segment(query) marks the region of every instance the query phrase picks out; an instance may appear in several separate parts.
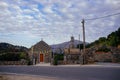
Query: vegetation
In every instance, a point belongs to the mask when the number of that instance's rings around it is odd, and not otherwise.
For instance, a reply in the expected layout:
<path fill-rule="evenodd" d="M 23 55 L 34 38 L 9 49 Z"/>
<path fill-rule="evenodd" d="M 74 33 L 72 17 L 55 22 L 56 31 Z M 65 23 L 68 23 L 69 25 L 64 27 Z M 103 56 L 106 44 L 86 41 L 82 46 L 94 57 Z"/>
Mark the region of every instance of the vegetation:
<path fill-rule="evenodd" d="M 0 55 L 0 61 L 21 61 L 19 60 L 23 59 L 27 60 L 28 58 L 26 54 L 22 52 L 23 53 L 5 53 Z"/>
<path fill-rule="evenodd" d="M 91 53 L 91 55 L 89 56 L 93 57 L 93 54 L 94 56 L 97 55 L 92 53 L 93 49 L 94 50 L 97 52 L 103 52 L 107 53 L 108 52 L 112 52 L 109 54 L 106 54 L 108 55 L 106 56 L 110 58 L 110 54 L 112 55 L 112 59 L 107 59 L 107 58 L 105 60 L 105 56 L 104 54 L 102 58 L 103 60 L 104 58 L 104 61 L 111 62 L 111 61 L 114 62 L 120 62 L 120 53 L 119 55 L 120 51 L 118 48 L 118 47 L 120 44 L 120 27 L 119 29 L 111 33 L 106 37 L 101 37 L 97 40 L 96 40 L 93 42 L 87 45 L 86 44 L 86 48 L 90 48 L 87 50 L 89 50 L 88 54 Z M 83 49 L 83 44 L 80 44 L 80 46 L 78 43 L 77 48 L 79 48 L 79 45 L 81 49 Z M 99 57 L 102 56 L 102 55 L 97 56 Z"/>
<path fill-rule="evenodd" d="M 98 52 L 107 52 L 111 51 L 109 48 L 105 47 L 101 47 L 97 50 L 95 51 Z"/>
<path fill-rule="evenodd" d="M 0 61 L 18 61 L 22 59 L 28 60 L 28 56 L 27 51 L 28 49 L 24 47 L 20 46 L 16 46 L 6 43 L 0 43 Z"/>
<path fill-rule="evenodd" d="M 19 61 L 20 59 L 19 54 L 10 53 L 6 53 L 1 55 L 0 56 L 0 61 Z"/>
<path fill-rule="evenodd" d="M 120 27 L 117 31 L 113 32 L 106 37 L 101 37 L 97 40 L 93 42 L 86 46 L 88 48 L 92 47 L 93 46 L 106 46 L 110 47 L 108 46 L 117 47 L 120 43 Z"/>
<path fill-rule="evenodd" d="M 54 54 L 54 63 L 52 64 L 57 65 L 58 65 L 58 61 L 61 60 L 65 59 L 64 58 L 64 55 L 62 54 Z"/>

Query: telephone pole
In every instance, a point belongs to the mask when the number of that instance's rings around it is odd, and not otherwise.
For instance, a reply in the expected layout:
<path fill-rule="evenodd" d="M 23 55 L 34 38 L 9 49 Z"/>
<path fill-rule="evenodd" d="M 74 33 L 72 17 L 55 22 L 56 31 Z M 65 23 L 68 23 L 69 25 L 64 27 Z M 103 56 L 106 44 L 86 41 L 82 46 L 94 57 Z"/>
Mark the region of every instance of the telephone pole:
<path fill-rule="evenodd" d="M 80 46 L 80 33 L 79 36 L 79 48 L 81 51 Z"/>
<path fill-rule="evenodd" d="M 80 33 L 78 37 L 79 37 L 79 46 L 78 44 L 79 52 L 79 60 L 81 64 L 81 55 L 80 44 Z"/>
<path fill-rule="evenodd" d="M 83 59 L 83 64 L 85 64 L 85 31 L 84 22 L 85 24 L 84 18 L 81 23 L 82 23 L 83 31 L 83 55 L 82 53 Z"/>

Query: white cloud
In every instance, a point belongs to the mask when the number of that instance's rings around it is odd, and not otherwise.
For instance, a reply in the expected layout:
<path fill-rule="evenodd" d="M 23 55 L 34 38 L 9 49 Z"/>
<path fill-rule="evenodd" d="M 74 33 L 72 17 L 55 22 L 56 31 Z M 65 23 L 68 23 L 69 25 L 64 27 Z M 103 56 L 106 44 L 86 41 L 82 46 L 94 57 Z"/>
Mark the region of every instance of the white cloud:
<path fill-rule="evenodd" d="M 49 13 L 47 14 L 52 13 L 53 13 L 53 12 L 51 8 L 51 6 L 47 6 L 44 8 L 44 12 Z"/>
<path fill-rule="evenodd" d="M 44 39 L 45 37 L 45 41 L 49 44 L 64 42 L 65 41 L 70 39 L 68 38 L 72 35 L 74 35 L 76 37 L 80 34 L 82 40 L 82 28 L 81 21 L 84 17 L 86 19 L 91 18 L 100 17 L 105 15 L 112 14 L 119 12 L 120 2 L 119 0 L 95 0 L 97 1 L 89 0 L 63 0 L 65 1 L 59 0 L 29 0 L 31 1 L 23 0 L 17 0 L 19 1 L 14 0 L 8 1 L 10 0 L 1 0 L 0 3 L 0 38 L 2 38 L 0 41 L 4 41 L 3 40 L 7 41 L 14 42 L 18 44 L 17 42 L 19 39 L 20 38 L 25 38 L 20 40 L 26 40 L 19 45 L 25 45 L 29 47 L 34 43 L 42 38 Z M 106 36 L 111 32 L 115 30 L 119 27 L 120 15 L 119 15 L 108 18 L 90 21 L 86 21 L 85 25 L 86 31 L 86 41 L 90 42 L 102 36 Z M 10 37 L 10 35 L 15 35 L 11 37 L 15 37 L 12 39 L 6 37 Z M 26 42 L 31 42 L 28 44 L 24 43 L 27 39 L 28 41 Z"/>
<path fill-rule="evenodd" d="M 106 0 L 105 2 L 110 5 L 116 6 L 120 4 L 120 1 L 118 0 Z"/>
<path fill-rule="evenodd" d="M 0 9 L 4 9 L 8 8 L 8 4 L 6 2 L 0 1 Z"/>

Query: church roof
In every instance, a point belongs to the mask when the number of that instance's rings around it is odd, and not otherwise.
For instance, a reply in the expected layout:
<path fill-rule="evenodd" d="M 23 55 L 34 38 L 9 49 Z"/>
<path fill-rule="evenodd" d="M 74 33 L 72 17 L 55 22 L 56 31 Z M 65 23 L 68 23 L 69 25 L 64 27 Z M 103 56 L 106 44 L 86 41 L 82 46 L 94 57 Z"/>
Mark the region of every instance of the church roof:
<path fill-rule="evenodd" d="M 50 46 L 45 42 L 42 40 L 41 41 L 34 45 L 33 47 L 33 51 L 42 51 L 47 50 L 51 50 Z"/>

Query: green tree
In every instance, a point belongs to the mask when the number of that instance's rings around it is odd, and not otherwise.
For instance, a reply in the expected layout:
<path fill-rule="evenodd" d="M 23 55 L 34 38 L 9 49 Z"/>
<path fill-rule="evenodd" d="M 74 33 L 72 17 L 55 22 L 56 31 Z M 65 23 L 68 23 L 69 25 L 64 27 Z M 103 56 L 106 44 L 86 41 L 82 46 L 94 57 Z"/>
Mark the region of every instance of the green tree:
<path fill-rule="evenodd" d="M 20 55 L 20 59 L 26 59 L 26 54 L 23 52 L 21 52 Z"/>
<path fill-rule="evenodd" d="M 117 39 L 117 37 L 116 32 L 112 32 L 109 36 L 108 34 L 108 38 L 107 38 L 109 42 L 109 45 L 112 46 L 116 47 L 118 42 Z"/>
<path fill-rule="evenodd" d="M 97 46 L 109 46 L 118 47 L 116 46 L 120 45 L 120 27 L 118 30 L 113 32 L 107 36 L 107 38 L 105 37 L 101 37 L 97 40 L 96 40 L 93 42 L 87 45 L 86 47 L 89 48 L 96 45 Z"/>

